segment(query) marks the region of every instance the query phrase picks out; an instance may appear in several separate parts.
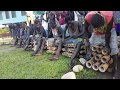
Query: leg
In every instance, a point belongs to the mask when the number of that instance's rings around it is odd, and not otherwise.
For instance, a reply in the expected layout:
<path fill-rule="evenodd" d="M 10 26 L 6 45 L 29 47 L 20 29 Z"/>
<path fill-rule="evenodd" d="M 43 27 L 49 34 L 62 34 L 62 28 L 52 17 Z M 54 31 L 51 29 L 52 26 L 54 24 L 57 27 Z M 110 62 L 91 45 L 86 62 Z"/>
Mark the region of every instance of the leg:
<path fill-rule="evenodd" d="M 30 44 L 30 39 L 29 37 L 27 41 L 26 39 L 26 44 L 24 48 L 25 51 L 27 49 L 29 44 Z"/>
<path fill-rule="evenodd" d="M 40 50 L 40 54 L 42 54 L 44 49 L 45 43 L 46 43 L 45 38 L 43 38 Z"/>
<path fill-rule="evenodd" d="M 77 45 L 77 49 L 76 47 L 74 54 L 73 52 L 71 59 L 70 57 L 69 65 L 71 69 L 74 65 L 73 64 L 74 57 L 75 58 L 76 57 L 80 50 L 80 48 L 82 44 L 80 41 Z"/>
<path fill-rule="evenodd" d="M 42 39 L 41 37 L 38 41 L 38 44 L 36 50 L 32 53 L 32 57 L 33 56 L 38 53 L 40 46 L 41 48 Z"/>
<path fill-rule="evenodd" d="M 60 37 L 59 42 L 58 48 L 55 55 L 51 58 L 49 59 L 52 60 L 57 60 L 59 57 L 60 53 L 62 49 L 62 39 Z"/>
<path fill-rule="evenodd" d="M 22 39 L 21 37 L 19 46 L 21 49 L 22 43 Z"/>
<path fill-rule="evenodd" d="M 14 46 L 18 44 L 18 38 L 15 38 Z"/>
<path fill-rule="evenodd" d="M 118 55 L 114 55 L 112 56 L 113 62 L 114 74 L 113 80 L 114 79 L 120 79 L 120 60 L 118 60 Z"/>

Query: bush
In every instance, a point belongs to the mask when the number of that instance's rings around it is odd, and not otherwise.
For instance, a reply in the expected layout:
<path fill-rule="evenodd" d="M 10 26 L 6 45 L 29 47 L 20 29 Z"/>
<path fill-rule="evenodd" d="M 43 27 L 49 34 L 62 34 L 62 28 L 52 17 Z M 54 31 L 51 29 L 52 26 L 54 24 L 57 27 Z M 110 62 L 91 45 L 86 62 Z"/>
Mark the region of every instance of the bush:
<path fill-rule="evenodd" d="M 8 28 L 3 28 L 5 29 L 0 29 L 0 34 L 3 34 L 9 32 Z"/>

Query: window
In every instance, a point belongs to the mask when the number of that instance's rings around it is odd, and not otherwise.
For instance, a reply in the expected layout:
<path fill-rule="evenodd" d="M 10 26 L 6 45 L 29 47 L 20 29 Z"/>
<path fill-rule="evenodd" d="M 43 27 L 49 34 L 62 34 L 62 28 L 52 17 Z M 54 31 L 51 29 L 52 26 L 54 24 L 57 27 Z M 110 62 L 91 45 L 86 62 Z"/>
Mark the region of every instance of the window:
<path fill-rule="evenodd" d="M 16 16 L 16 11 L 12 11 L 11 10 L 12 18 L 15 18 Z"/>
<path fill-rule="evenodd" d="M 2 11 L 0 11 L 0 20 L 3 20 Z"/>
<path fill-rule="evenodd" d="M 25 11 L 21 11 L 21 15 L 23 16 L 27 14 L 26 13 Z"/>
<path fill-rule="evenodd" d="M 9 19 L 10 18 L 9 11 L 5 11 L 6 19 Z"/>

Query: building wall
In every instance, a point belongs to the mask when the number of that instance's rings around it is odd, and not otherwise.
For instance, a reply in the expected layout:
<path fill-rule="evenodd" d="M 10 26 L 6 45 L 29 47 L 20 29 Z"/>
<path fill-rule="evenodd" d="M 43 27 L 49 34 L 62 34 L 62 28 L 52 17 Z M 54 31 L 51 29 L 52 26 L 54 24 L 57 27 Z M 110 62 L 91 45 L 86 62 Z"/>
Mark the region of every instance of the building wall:
<path fill-rule="evenodd" d="M 14 23 L 26 21 L 27 19 L 26 15 L 22 16 L 21 11 L 16 11 L 16 16 L 17 17 L 13 18 L 12 17 L 11 11 L 9 11 L 10 18 L 8 19 L 6 19 L 5 11 L 2 11 L 2 14 L 3 20 L 0 20 L 0 24 L 1 24 Z"/>

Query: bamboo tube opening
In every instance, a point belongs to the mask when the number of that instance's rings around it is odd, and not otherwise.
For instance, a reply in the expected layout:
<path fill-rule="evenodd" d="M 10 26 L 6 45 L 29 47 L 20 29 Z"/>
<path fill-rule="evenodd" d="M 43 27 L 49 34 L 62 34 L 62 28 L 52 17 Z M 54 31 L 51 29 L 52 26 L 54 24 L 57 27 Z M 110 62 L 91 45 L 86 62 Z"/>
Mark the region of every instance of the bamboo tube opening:
<path fill-rule="evenodd" d="M 99 60 L 99 56 L 95 56 L 95 60 L 99 61 L 97 60 Z"/>
<path fill-rule="evenodd" d="M 87 61 L 86 63 L 86 67 L 89 68 L 93 67 L 92 66 L 92 64 L 91 63 Z"/>
<path fill-rule="evenodd" d="M 107 70 L 105 68 L 101 66 L 99 69 L 100 72 L 105 72 Z"/>
<path fill-rule="evenodd" d="M 93 70 L 97 71 L 98 70 L 100 65 L 101 65 L 101 62 L 96 62 L 96 63 L 92 65 Z"/>
<path fill-rule="evenodd" d="M 103 63 L 107 63 L 110 59 L 110 56 L 103 56 L 101 59 L 102 64 Z"/>
<path fill-rule="evenodd" d="M 108 51 L 106 50 L 102 50 L 102 54 L 105 55 L 109 54 L 108 53 Z"/>
<path fill-rule="evenodd" d="M 97 49 L 94 45 L 92 48 L 92 51 L 96 51 Z"/>
<path fill-rule="evenodd" d="M 92 66 L 95 62 L 94 58 L 91 58 L 90 60 L 86 62 L 86 66 L 87 68 L 91 68 Z"/>
<path fill-rule="evenodd" d="M 101 48 L 98 48 L 97 51 L 99 53 L 103 52 L 102 51 Z"/>

